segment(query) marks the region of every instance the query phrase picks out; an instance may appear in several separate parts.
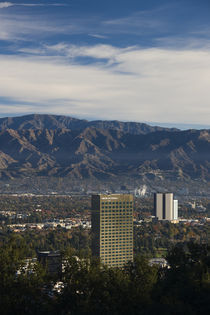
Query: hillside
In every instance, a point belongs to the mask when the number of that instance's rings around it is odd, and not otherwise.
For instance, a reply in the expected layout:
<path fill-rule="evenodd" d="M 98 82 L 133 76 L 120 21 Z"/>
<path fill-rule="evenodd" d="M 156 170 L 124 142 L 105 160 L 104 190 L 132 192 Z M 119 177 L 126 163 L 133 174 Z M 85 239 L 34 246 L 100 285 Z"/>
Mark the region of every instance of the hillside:
<path fill-rule="evenodd" d="M 151 126 L 147 124 L 143 123 L 132 122 L 110 121 L 103 121 L 99 120 L 95 121 L 90 121 L 73 118 L 68 116 L 54 115 L 47 115 L 34 114 L 18 117 L 12 117 L 0 118 L 0 130 L 11 129 L 17 130 L 30 129 L 50 129 L 54 130 L 59 129 L 83 130 L 89 127 L 93 127 L 101 129 L 109 129 L 118 130 L 126 133 L 135 134 L 145 134 L 156 131 L 178 131 L 178 129 L 172 128 L 164 128 L 156 126 Z"/>
<path fill-rule="evenodd" d="M 54 176 L 75 178 L 79 179 L 88 178 L 109 179 L 123 176 L 137 178 L 147 177 L 151 178 L 158 177 L 168 177 L 172 179 L 184 178 L 210 180 L 210 130 L 189 130 L 185 131 L 167 130 L 157 130 L 143 134 L 134 128 L 133 132 L 124 131 L 126 123 L 117 122 L 119 127 L 108 129 L 106 123 L 104 128 L 84 127 L 87 122 L 63 116 L 34 115 L 30 116 L 7 119 L 0 119 L 0 178 L 10 178 L 30 176 Z M 50 128 L 45 128 L 47 124 Z"/>

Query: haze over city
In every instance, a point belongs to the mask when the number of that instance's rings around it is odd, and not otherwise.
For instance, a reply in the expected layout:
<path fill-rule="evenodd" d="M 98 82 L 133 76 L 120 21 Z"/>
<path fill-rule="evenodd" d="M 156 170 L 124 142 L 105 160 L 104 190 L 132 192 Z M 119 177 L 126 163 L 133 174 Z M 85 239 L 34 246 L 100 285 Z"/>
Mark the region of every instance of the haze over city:
<path fill-rule="evenodd" d="M 38 113 L 63 114 L 86 119 L 115 119 L 125 121 L 149 122 L 184 128 L 209 128 L 210 100 L 208 80 L 210 76 L 210 44 L 209 40 L 210 24 L 209 17 L 210 5 L 208 0 L 157 1 L 153 0 L 109 1 L 84 0 L 60 1 L 29 1 L 25 3 L 19 0 L 14 2 L 0 2 L 0 109 L 1 117 Z"/>

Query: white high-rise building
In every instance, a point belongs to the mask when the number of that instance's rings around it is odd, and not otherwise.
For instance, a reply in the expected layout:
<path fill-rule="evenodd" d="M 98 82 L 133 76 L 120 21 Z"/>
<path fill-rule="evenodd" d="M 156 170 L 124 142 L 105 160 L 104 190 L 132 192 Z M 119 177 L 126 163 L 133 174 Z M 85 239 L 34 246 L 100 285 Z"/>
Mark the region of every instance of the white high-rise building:
<path fill-rule="evenodd" d="M 158 220 L 166 220 L 170 221 L 177 220 L 178 218 L 178 200 L 174 200 L 173 197 L 173 193 L 155 193 L 154 198 L 154 205 L 155 215 Z"/>
<path fill-rule="evenodd" d="M 174 220 L 178 220 L 178 200 L 174 200 L 173 209 L 173 214 Z"/>

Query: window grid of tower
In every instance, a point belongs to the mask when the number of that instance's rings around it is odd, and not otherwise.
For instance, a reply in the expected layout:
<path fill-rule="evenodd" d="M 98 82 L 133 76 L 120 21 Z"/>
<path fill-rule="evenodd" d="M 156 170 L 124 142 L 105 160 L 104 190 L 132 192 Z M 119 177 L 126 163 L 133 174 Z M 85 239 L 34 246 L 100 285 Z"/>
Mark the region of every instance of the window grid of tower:
<path fill-rule="evenodd" d="M 128 262 L 133 260 L 133 196 L 128 194 L 123 195 L 117 194 L 112 195 L 96 195 L 92 196 L 92 227 L 95 238 L 93 253 L 100 257 L 102 263 L 106 264 L 113 267 L 121 267 Z M 97 230 L 96 222 L 101 226 Z M 94 220 L 95 216 L 99 219 Z"/>

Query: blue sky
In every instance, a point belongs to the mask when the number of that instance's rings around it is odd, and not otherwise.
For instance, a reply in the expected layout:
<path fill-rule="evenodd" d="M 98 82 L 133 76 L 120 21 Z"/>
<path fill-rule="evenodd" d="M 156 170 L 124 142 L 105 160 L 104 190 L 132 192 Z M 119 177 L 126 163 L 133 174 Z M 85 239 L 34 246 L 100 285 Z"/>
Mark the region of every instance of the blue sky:
<path fill-rule="evenodd" d="M 210 95 L 209 91 L 210 71 L 210 1 L 204 0 L 143 0 L 125 0 L 105 1 L 97 0 L 41 1 L 30 1 L 0 2 L 0 117 L 36 113 L 64 114 L 87 119 L 112 119 L 147 122 L 156 122 L 160 124 L 175 125 L 179 124 L 188 126 L 201 125 L 210 126 Z"/>

